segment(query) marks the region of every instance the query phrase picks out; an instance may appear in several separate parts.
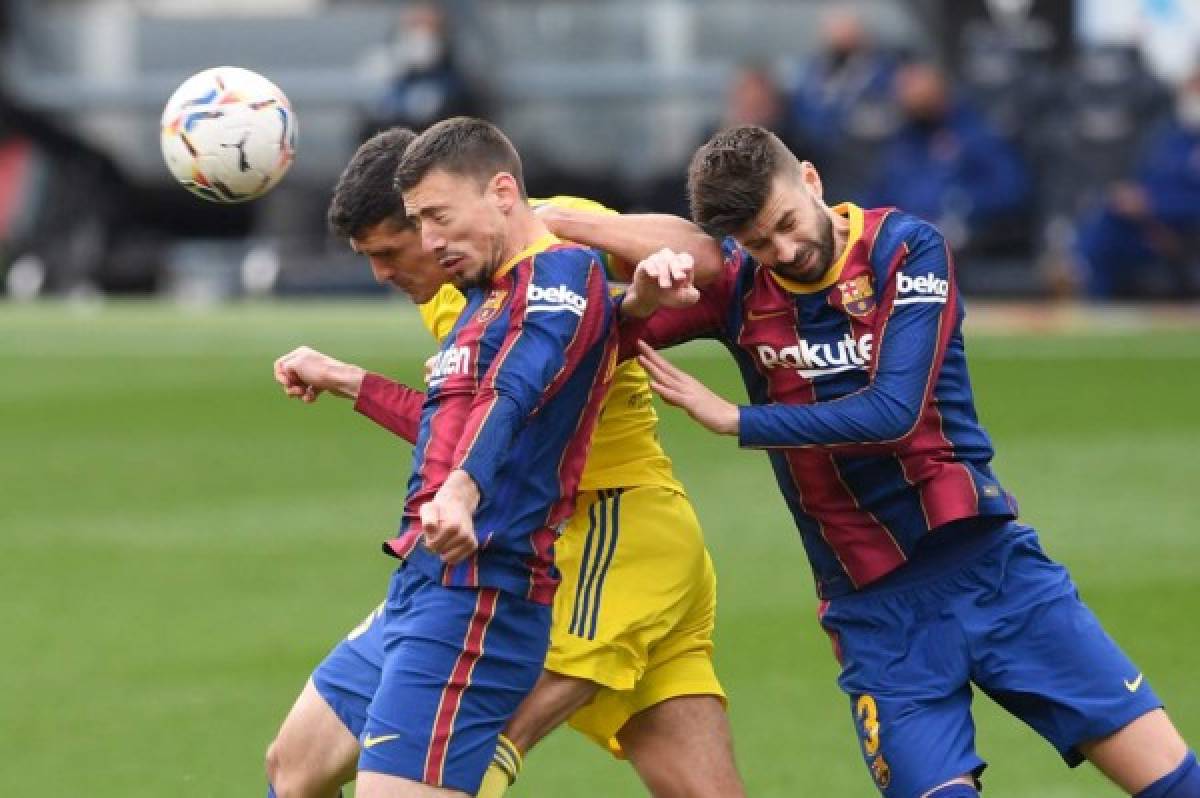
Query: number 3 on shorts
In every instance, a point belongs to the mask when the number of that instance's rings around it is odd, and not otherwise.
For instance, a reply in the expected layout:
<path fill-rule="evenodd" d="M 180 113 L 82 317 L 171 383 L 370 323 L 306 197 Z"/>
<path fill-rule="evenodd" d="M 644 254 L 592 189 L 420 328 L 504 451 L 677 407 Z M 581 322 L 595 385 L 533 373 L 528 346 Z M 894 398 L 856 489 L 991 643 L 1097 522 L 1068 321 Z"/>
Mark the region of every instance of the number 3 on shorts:
<path fill-rule="evenodd" d="M 876 702 L 872 696 L 864 694 L 857 699 L 855 707 L 855 717 L 860 729 L 864 754 L 869 758 L 878 754 L 880 743 L 879 737 L 880 727 Z"/>

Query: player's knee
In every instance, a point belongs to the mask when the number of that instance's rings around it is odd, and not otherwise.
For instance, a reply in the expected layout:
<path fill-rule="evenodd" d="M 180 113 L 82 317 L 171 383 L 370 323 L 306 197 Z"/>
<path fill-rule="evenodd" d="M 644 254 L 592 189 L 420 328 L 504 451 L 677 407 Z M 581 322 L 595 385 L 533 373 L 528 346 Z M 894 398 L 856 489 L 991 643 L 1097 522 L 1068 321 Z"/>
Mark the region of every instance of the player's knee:
<path fill-rule="evenodd" d="M 1194 752 L 1189 751 L 1182 763 L 1174 770 L 1137 794 L 1134 798 L 1200 798 L 1200 765 Z"/>
<path fill-rule="evenodd" d="M 295 798 L 312 795 L 316 786 L 311 773 L 306 772 L 301 758 L 290 756 L 287 746 L 279 737 L 268 746 L 265 757 L 265 765 L 267 780 L 273 795 L 279 798 Z"/>

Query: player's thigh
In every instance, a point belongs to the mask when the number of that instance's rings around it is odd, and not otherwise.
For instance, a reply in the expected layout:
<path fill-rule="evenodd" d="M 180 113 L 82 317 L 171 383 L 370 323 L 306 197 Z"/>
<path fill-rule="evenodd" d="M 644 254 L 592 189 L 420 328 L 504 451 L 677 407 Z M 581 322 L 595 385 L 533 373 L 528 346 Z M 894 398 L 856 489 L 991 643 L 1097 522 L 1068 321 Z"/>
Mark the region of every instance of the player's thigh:
<path fill-rule="evenodd" d="M 402 569 L 394 583 L 385 612 L 386 654 L 378 690 L 369 707 L 359 762 L 359 773 L 372 772 L 474 794 L 490 761 L 500 732 L 540 674 L 549 632 L 549 609 L 493 589 L 445 588 L 411 569 Z"/>
<path fill-rule="evenodd" d="M 986 588 L 963 614 L 964 627 L 972 640 L 974 680 L 999 703 L 1046 738 L 1072 766 L 1084 760 L 1079 744 L 1107 737 L 1162 705 L 1144 675 L 1104 630 L 1096 616 L 1082 603 L 1066 569 L 1044 555 L 1032 530 L 1025 531 L 1000 552 L 1002 559 L 989 565 L 996 573 L 979 576 Z"/>
<path fill-rule="evenodd" d="M 583 707 L 593 701 L 602 688 L 594 682 L 544 670 L 531 692 L 522 702 L 505 727 L 504 734 L 520 752 L 526 753 L 552 731 Z"/>
<path fill-rule="evenodd" d="M 355 789 L 356 798 L 466 798 L 471 794 L 461 791 L 435 787 L 419 782 L 404 778 L 381 773 L 365 772 L 359 774 Z"/>
<path fill-rule="evenodd" d="M 353 780 L 359 752 L 358 740 L 319 693 L 310 678 L 284 721 L 267 754 L 268 779 L 279 796 L 327 796 L 335 794 L 340 786 Z"/>
<path fill-rule="evenodd" d="M 957 777 L 981 772 L 985 764 L 975 751 L 967 653 L 955 620 L 938 609 L 947 604 L 955 586 L 951 579 L 943 585 L 929 584 L 892 594 L 861 594 L 834 599 L 824 604 L 820 622 L 832 638 L 842 668 L 838 684 L 848 696 L 853 725 L 865 766 L 879 791 L 889 798 L 914 798 Z"/>
<path fill-rule="evenodd" d="M 649 651 L 677 625 L 690 605 L 696 586 L 695 576 L 706 555 L 698 523 L 687 499 L 677 492 L 656 485 L 581 493 L 575 511 L 556 547 L 556 559 L 563 578 L 554 603 L 554 621 L 546 669 L 616 690 L 630 690 L 648 666 Z"/>
<path fill-rule="evenodd" d="M 711 695 L 675 696 L 634 714 L 617 734 L 621 747 L 652 794 L 658 798 L 673 796 L 726 798 L 744 795 L 744 790 L 735 765 L 732 739 L 725 705 L 719 697 Z"/>

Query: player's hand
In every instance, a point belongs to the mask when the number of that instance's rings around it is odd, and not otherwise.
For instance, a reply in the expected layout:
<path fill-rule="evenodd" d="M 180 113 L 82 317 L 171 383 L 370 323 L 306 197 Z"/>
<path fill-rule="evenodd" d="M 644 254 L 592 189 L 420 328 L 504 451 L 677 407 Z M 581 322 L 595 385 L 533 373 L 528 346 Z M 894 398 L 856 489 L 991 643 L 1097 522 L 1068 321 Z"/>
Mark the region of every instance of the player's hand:
<path fill-rule="evenodd" d="M 640 353 L 638 360 L 649 376 L 651 387 L 669 404 L 685 410 L 692 418 L 712 432 L 727 435 L 737 435 L 739 427 L 739 414 L 737 406 L 714 393 L 698 380 L 672 364 L 641 340 L 638 344 Z"/>
<path fill-rule="evenodd" d="M 478 544 L 474 529 L 473 514 L 479 500 L 479 494 L 474 482 L 464 471 L 454 470 L 434 497 L 420 508 L 420 517 L 425 544 L 429 549 L 440 556 L 445 563 L 453 565 L 467 558 L 477 550 Z"/>
<path fill-rule="evenodd" d="M 678 253 L 665 248 L 642 260 L 636 267 L 622 305 L 622 313 L 630 317 L 645 318 L 661 307 L 674 308 L 686 307 L 696 303 L 701 295 L 694 285 L 694 261 L 690 253 Z"/>
<path fill-rule="evenodd" d="M 308 403 L 314 402 L 322 392 L 327 391 L 344 398 L 356 399 L 365 373 L 363 369 L 328 356 L 307 346 L 302 346 L 278 358 L 274 364 L 274 377 L 289 398 L 296 398 Z"/>

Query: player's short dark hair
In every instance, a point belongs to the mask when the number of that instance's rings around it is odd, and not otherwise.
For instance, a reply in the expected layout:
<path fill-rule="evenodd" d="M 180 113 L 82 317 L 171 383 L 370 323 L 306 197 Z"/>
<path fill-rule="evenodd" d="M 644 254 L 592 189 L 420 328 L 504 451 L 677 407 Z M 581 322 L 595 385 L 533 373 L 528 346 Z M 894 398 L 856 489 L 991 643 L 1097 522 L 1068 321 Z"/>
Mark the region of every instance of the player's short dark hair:
<path fill-rule="evenodd" d="M 393 178 L 401 157 L 416 137 L 414 132 L 406 128 L 395 127 L 376 134 L 362 144 L 355 153 L 337 181 L 327 213 L 329 227 L 337 237 L 349 239 L 359 235 L 369 228 L 389 219 L 399 228 L 411 227 L 412 223 L 406 215 L 402 197 L 395 189 Z"/>
<path fill-rule="evenodd" d="M 521 197 L 527 197 L 520 157 L 512 143 L 498 127 L 484 120 L 471 117 L 455 117 L 437 123 L 416 138 L 408 148 L 400 162 L 395 175 L 395 186 L 400 191 L 410 190 L 432 170 L 439 169 L 458 175 L 474 178 L 482 186 L 498 173 L 505 172 L 511 174 L 517 182 Z"/>
<path fill-rule="evenodd" d="M 756 126 L 738 126 L 718 132 L 694 154 L 688 170 L 687 187 L 692 219 L 713 237 L 724 237 L 746 227 L 763 208 L 775 176 L 799 167 L 797 159 L 777 136 L 764 128 Z"/>

